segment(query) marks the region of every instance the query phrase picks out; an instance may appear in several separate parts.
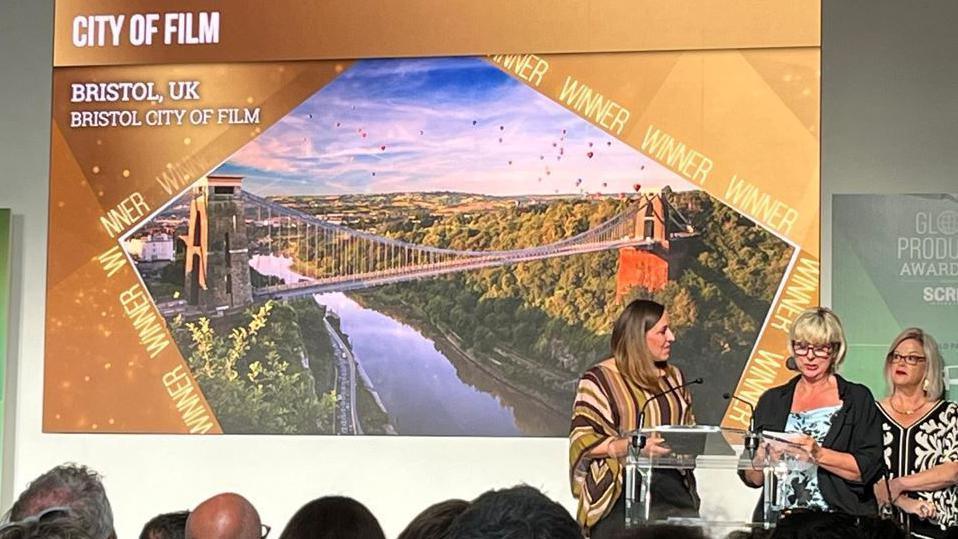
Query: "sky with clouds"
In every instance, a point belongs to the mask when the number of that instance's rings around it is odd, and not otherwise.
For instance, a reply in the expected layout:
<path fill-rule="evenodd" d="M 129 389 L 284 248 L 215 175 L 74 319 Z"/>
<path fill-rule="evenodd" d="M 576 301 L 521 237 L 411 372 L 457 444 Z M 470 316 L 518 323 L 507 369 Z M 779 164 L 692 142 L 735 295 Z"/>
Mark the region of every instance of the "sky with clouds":
<path fill-rule="evenodd" d="M 635 184 L 653 188 L 669 184 L 675 191 L 693 188 L 679 177 L 481 58 L 361 60 L 231 157 L 217 172 L 245 175 L 244 188 L 259 195 L 319 195 L 451 191 L 504 196 L 525 195 L 632 192 Z"/>

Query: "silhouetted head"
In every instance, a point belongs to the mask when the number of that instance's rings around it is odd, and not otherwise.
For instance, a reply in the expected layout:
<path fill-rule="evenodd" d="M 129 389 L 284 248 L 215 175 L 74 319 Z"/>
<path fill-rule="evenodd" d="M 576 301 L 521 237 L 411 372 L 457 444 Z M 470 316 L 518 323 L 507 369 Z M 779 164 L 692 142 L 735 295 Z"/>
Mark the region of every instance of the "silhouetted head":
<path fill-rule="evenodd" d="M 8 521 L 19 521 L 32 516 L 36 516 L 52 508 L 69 508 L 71 516 L 86 532 L 93 539 L 115 539 L 112 510 L 99 475 L 85 466 L 73 464 L 63 464 L 52 469 L 32 481 L 12 506 L 8 515 Z"/>
<path fill-rule="evenodd" d="M 815 511 L 797 511 L 780 518 L 771 537 L 777 539 L 905 539 L 905 533 L 893 522 L 875 517 L 856 516 L 842 513 L 834 513 Z"/>
<path fill-rule="evenodd" d="M 311 501 L 298 510 L 289 522 L 279 539 L 385 539 L 385 536 L 375 516 L 362 504 L 352 498 L 336 496 L 330 496 Z"/>
<path fill-rule="evenodd" d="M 185 539 L 186 525 L 190 512 L 188 511 L 181 511 L 162 514 L 158 515 L 147 522 L 140 534 L 139 539 Z"/>
<path fill-rule="evenodd" d="M 411 521 L 397 539 L 433 539 L 442 537 L 456 517 L 469 507 L 469 501 L 454 499 L 435 504 L 424 510 Z"/>
<path fill-rule="evenodd" d="M 708 539 L 702 528 L 697 527 L 667 524 L 657 524 L 632 528 L 625 531 L 616 536 L 616 539 Z"/>
<path fill-rule="evenodd" d="M 445 537 L 449 539 L 582 539 L 581 529 L 576 521 L 562 506 L 548 498 L 535 488 L 527 486 L 518 486 L 508 489 L 488 491 L 477 498 L 451 524 Z"/>
<path fill-rule="evenodd" d="M 263 534 L 261 522 L 258 513 L 251 503 L 243 497 L 234 493 L 223 493 L 212 497 L 199 504 L 189 515 L 186 525 L 186 539 L 260 539 Z"/>
<path fill-rule="evenodd" d="M 6 524 L 0 528 L 0 539 L 93 539 L 86 529 L 85 523 L 76 517 L 69 515 L 67 511 L 55 510 L 41 513 L 41 517 L 31 516 L 19 521 Z"/>

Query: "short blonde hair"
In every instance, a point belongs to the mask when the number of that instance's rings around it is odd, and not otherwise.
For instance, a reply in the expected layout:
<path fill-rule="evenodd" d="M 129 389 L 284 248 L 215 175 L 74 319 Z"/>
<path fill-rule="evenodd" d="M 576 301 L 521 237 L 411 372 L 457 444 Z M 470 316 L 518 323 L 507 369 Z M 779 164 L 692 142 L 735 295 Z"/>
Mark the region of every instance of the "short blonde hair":
<path fill-rule="evenodd" d="M 828 367 L 830 373 L 835 372 L 844 360 L 847 346 L 842 324 L 836 314 L 828 308 L 822 307 L 817 307 L 804 310 L 790 325 L 788 348 L 790 355 L 794 356 L 793 342 L 806 342 L 814 346 L 829 344 L 833 345 L 831 360 Z M 833 349 L 836 344 L 838 349 Z"/>
<path fill-rule="evenodd" d="M 911 339 L 915 340 L 922 345 L 926 361 L 925 379 L 928 385 L 924 388 L 926 400 L 935 401 L 942 397 L 944 390 L 943 362 L 937 342 L 930 334 L 919 328 L 912 327 L 904 330 L 893 340 L 885 359 L 884 371 L 888 397 L 892 394 L 894 387 L 891 376 L 890 364 L 888 359 L 898 346 L 904 341 Z"/>

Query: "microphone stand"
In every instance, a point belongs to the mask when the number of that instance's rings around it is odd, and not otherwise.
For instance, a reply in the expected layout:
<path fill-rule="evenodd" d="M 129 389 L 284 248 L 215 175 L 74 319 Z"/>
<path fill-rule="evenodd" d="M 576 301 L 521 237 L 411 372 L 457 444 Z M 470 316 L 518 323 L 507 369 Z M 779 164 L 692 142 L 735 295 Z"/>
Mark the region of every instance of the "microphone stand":
<path fill-rule="evenodd" d="M 647 445 L 647 437 L 641 430 L 644 424 L 644 419 L 647 406 L 653 401 L 663 396 L 688 386 L 703 383 L 702 377 L 690 381 L 660 392 L 647 399 L 640 410 L 637 423 L 637 430 L 631 435 L 624 473 L 625 503 L 625 523 L 627 528 L 638 524 L 639 520 L 648 521 L 650 514 L 650 495 L 649 488 L 651 477 L 651 462 L 649 466 L 649 473 L 638 479 L 638 462 L 641 450 Z M 643 508 L 642 518 L 633 518 L 633 510 L 636 500 L 636 486 L 641 486 L 637 500 L 642 504 Z M 641 485 L 638 484 L 641 478 Z"/>
<path fill-rule="evenodd" d="M 750 460 L 754 459 L 755 453 L 757 451 L 759 443 L 759 433 L 756 431 L 754 423 L 754 405 L 749 401 L 743 399 L 733 394 L 727 393 L 722 394 L 724 400 L 729 400 L 734 399 L 747 405 L 750 410 L 750 416 L 748 428 L 745 434 L 744 445 Z"/>

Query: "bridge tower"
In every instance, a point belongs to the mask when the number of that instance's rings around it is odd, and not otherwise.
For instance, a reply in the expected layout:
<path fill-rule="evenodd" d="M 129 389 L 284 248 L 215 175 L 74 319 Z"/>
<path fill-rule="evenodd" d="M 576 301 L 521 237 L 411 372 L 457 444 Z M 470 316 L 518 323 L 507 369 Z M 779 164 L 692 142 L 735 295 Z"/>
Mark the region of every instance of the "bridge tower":
<path fill-rule="evenodd" d="M 683 253 L 673 253 L 673 247 L 668 225 L 670 208 L 662 192 L 641 194 L 646 203 L 645 208 L 635 216 L 634 237 L 651 240 L 651 244 L 621 248 L 619 252 L 619 264 L 616 279 L 616 297 L 619 302 L 633 287 L 640 287 L 653 291 L 663 288 L 669 281 L 678 278 L 682 269 L 676 256 Z"/>
<path fill-rule="evenodd" d="M 250 279 L 248 244 L 241 193 L 243 176 L 221 175 L 209 175 L 192 188 L 188 234 L 180 237 L 186 243 L 185 260 L 185 294 L 188 303 L 199 307 L 205 311 L 223 310 L 246 306 L 252 303 L 252 290 Z"/>

